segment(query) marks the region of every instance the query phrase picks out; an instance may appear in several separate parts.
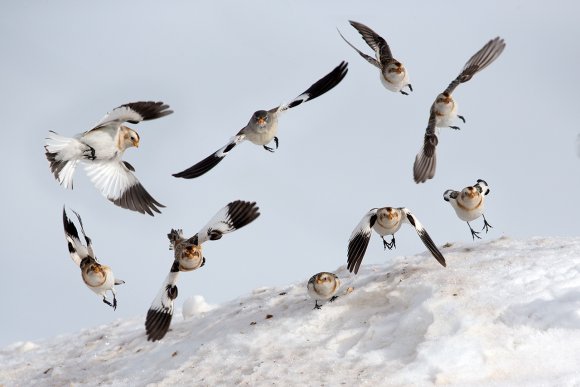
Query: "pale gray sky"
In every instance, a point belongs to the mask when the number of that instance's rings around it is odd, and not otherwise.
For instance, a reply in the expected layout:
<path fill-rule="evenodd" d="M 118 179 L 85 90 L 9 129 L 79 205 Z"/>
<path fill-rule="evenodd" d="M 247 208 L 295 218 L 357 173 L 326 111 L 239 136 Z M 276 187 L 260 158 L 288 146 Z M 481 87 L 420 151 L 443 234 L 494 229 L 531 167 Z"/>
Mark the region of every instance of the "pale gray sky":
<path fill-rule="evenodd" d="M 576 151 L 580 51 L 577 3 L 566 1 L 553 6 L 541 1 L 435 2 L 353 2 L 303 1 L 189 2 L 184 1 L 4 2 L 0 5 L 1 92 L 4 144 L 0 163 L 5 178 L 0 197 L 3 204 L 1 257 L 4 279 L 0 284 L 4 302 L 0 328 L 0 346 L 23 340 L 35 340 L 146 313 L 172 263 L 166 234 L 173 226 L 193 235 L 219 209 L 232 199 L 256 200 L 263 214 L 253 224 L 205 247 L 207 262 L 203 269 L 180 276 L 177 308 L 192 294 L 201 294 L 209 303 L 221 303 L 262 286 L 282 286 L 345 265 L 348 236 L 369 208 L 383 206 L 408 206 L 420 220 L 437 243 L 472 240 L 468 228 L 441 197 L 446 188 L 460 189 L 482 177 L 490 186 L 486 216 L 494 228 L 482 238 L 578 235 L 579 160 Z M 61 189 L 51 174 L 42 148 L 49 129 L 70 136 L 88 129 L 108 111 L 121 104 L 141 100 L 162 100 L 176 112 L 171 116 L 133 126 L 141 134 L 141 146 L 124 154 L 147 190 L 168 208 L 154 218 L 115 207 L 97 192 L 80 167 L 76 174 L 74 192 Z M 349 72 L 343 82 L 328 94 L 284 114 L 279 127 L 280 148 L 273 155 L 250 143 L 243 143 L 210 173 L 193 181 L 171 177 L 219 148 L 246 123 L 253 112 L 290 100 L 342 61 L 349 61 Z M 460 71 L 465 61 L 490 39 L 500 35 L 508 45 L 498 60 L 453 93 L 467 122 L 459 132 L 442 129 L 436 178 L 418 186 L 412 181 L 412 163 L 421 145 L 431 102 Z M 63 204 L 80 213 L 99 259 L 127 283 L 118 288 L 119 307 L 115 312 L 86 288 L 66 249 L 61 216 Z M 414 90 L 410 97 L 389 92 L 380 84 L 378 71 L 357 55 L 338 35 L 336 27 L 363 52 L 372 53 L 348 22 L 349 18 L 368 25 L 388 40 L 395 57 L 407 64 Z M 408 226 L 397 233 L 397 250 L 384 252 L 379 237 L 373 236 L 362 266 L 385 262 L 395 255 L 412 255 L 426 250 L 413 230 Z M 438 265 L 429 258 L 425 265 Z"/>

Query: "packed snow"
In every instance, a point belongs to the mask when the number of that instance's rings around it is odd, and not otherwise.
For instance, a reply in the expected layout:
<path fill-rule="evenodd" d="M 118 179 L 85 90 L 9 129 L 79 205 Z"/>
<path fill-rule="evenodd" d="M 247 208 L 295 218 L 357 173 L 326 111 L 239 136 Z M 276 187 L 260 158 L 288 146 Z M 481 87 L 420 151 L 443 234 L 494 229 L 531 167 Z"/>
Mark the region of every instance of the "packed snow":
<path fill-rule="evenodd" d="M 144 315 L 37 342 L 19 342 L 0 350 L 0 386 L 60 385 L 185 385 L 208 386 L 226 385 L 391 386 L 428 385 L 475 386 L 580 386 L 580 238 L 536 238 L 515 241 L 506 237 L 495 240 L 442 246 L 448 267 L 443 269 L 427 252 L 413 256 L 397 256 L 396 251 L 384 252 L 385 262 L 379 265 L 363 264 L 357 277 L 348 273 L 343 265 L 336 271 L 342 282 L 339 299 L 313 311 L 314 301 L 307 296 L 306 282 L 313 273 L 306 273 L 302 281 L 284 287 L 256 289 L 253 293 L 221 305 L 208 305 L 201 295 L 177 298 L 178 310 L 167 335 L 159 342 L 148 342 L 145 337 Z M 369 249 L 368 254 L 381 254 L 380 249 Z"/>

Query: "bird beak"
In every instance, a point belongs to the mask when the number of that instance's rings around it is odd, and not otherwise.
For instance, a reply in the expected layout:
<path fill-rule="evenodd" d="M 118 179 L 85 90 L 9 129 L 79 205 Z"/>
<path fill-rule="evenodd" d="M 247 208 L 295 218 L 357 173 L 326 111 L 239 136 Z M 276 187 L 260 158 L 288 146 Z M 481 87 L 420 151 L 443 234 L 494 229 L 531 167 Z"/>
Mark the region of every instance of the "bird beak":
<path fill-rule="evenodd" d="M 259 125 L 262 126 L 265 124 L 265 118 L 261 117 L 259 119 L 258 117 L 258 121 L 257 119 Z"/>
<path fill-rule="evenodd" d="M 133 140 L 133 146 L 138 147 L 139 147 L 139 140 L 135 140 L 134 142 Z"/>

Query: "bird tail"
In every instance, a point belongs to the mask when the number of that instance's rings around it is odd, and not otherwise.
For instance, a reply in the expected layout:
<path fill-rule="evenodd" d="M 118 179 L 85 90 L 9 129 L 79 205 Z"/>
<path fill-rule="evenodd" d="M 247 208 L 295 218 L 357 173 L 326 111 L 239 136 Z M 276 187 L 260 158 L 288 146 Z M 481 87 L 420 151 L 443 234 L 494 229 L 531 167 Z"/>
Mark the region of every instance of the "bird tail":
<path fill-rule="evenodd" d="M 83 154 L 83 146 L 81 142 L 74 138 L 69 138 L 59 135 L 55 132 L 51 131 L 46 140 L 45 151 L 46 157 L 50 164 L 51 171 L 54 175 L 57 181 L 66 188 L 73 189 L 73 183 L 72 178 L 76 167 Z"/>

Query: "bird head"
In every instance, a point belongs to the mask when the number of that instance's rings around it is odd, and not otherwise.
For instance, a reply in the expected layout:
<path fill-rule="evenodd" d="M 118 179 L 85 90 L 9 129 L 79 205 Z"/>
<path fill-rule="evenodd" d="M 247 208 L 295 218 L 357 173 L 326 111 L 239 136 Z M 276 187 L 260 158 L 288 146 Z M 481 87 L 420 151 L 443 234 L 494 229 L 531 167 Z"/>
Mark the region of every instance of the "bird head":
<path fill-rule="evenodd" d="M 253 120 L 258 126 L 262 127 L 268 124 L 269 120 L 269 116 L 267 111 L 263 110 L 258 110 L 260 111 L 256 111 L 253 115 Z"/>
<path fill-rule="evenodd" d="M 123 134 L 122 139 L 123 137 L 123 149 L 126 149 L 130 147 L 137 147 L 139 146 L 140 138 L 137 132 L 127 127 L 123 126 L 122 128 Z"/>

